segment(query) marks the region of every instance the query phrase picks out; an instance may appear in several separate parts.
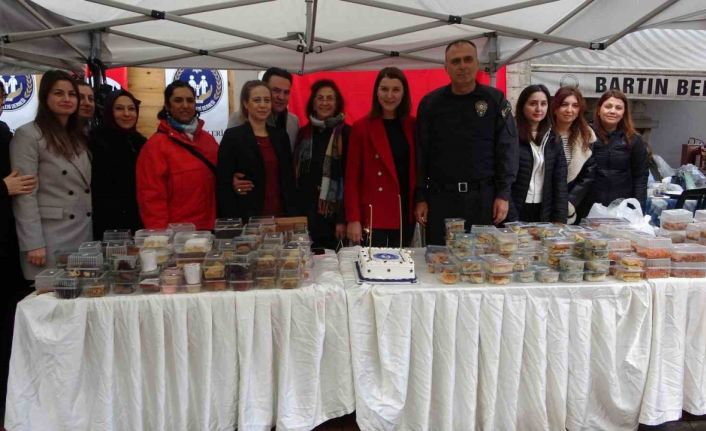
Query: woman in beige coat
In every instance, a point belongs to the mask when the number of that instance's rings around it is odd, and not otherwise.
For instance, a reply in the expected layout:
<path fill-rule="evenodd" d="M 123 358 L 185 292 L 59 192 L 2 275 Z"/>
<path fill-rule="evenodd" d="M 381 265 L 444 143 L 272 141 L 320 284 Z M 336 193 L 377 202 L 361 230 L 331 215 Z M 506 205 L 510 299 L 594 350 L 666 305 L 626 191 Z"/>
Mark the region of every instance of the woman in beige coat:
<path fill-rule="evenodd" d="M 13 169 L 28 175 L 36 175 L 39 185 L 32 193 L 14 197 L 13 206 L 21 255 L 21 261 L 24 277 L 31 281 L 39 271 L 55 264 L 54 253 L 59 249 L 76 249 L 82 242 L 91 240 L 92 235 L 91 210 L 91 166 L 85 142 L 78 123 L 79 92 L 75 81 L 65 72 L 54 70 L 44 74 L 39 90 L 39 106 L 35 120 L 18 128 L 10 146 L 11 165 Z"/>

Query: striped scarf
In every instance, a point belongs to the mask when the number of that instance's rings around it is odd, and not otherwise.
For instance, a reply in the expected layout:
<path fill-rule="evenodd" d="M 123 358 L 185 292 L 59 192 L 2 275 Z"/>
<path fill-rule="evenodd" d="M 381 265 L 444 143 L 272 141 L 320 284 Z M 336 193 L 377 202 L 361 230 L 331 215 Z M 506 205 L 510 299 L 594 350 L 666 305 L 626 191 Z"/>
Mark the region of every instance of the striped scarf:
<path fill-rule="evenodd" d="M 295 172 L 297 179 L 309 173 L 313 154 L 313 127 L 322 128 L 332 128 L 333 131 L 327 145 L 322 168 L 323 172 L 319 190 L 317 212 L 325 216 L 329 216 L 336 213 L 342 201 L 343 190 L 342 159 L 343 147 L 342 132 L 344 125 L 344 114 L 342 113 L 335 117 L 329 118 L 323 121 L 310 116 L 310 127 L 306 128 L 301 140 L 295 149 Z"/>

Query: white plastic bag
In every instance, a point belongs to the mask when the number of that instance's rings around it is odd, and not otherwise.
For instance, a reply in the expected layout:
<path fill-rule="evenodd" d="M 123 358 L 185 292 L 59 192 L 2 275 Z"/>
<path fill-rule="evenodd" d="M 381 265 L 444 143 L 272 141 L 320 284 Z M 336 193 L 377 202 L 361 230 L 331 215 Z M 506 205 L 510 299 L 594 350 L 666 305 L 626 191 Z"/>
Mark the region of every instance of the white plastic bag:
<path fill-rule="evenodd" d="M 634 198 L 617 199 L 611 203 L 607 208 L 599 203 L 595 203 L 592 207 L 587 217 L 590 218 L 599 218 L 610 217 L 623 218 L 629 221 L 631 226 L 638 230 L 654 236 L 654 227 L 649 224 L 652 217 L 643 215 L 640 203 Z"/>

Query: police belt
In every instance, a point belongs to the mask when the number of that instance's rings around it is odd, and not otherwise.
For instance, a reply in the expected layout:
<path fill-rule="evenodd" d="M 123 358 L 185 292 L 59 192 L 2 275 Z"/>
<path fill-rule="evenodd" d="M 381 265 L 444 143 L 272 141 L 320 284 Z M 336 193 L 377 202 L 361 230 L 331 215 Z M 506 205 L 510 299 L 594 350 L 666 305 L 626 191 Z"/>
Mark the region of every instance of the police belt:
<path fill-rule="evenodd" d="M 432 192 L 447 192 L 466 193 L 479 190 L 482 186 L 486 186 L 492 184 L 493 180 L 492 178 L 484 178 L 486 179 L 481 179 L 452 183 L 440 183 L 429 179 L 428 189 Z"/>

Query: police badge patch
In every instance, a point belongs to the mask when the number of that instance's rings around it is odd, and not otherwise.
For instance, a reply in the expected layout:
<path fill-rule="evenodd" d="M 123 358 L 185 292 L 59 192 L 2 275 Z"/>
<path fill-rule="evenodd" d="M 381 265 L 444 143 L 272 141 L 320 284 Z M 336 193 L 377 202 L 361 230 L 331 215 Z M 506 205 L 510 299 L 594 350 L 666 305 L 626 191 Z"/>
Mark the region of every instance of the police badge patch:
<path fill-rule="evenodd" d="M 475 109 L 479 117 L 484 117 L 488 109 L 488 104 L 485 100 L 480 100 L 475 103 Z"/>

